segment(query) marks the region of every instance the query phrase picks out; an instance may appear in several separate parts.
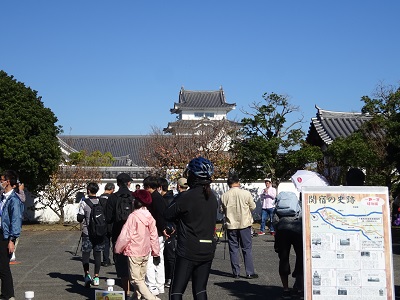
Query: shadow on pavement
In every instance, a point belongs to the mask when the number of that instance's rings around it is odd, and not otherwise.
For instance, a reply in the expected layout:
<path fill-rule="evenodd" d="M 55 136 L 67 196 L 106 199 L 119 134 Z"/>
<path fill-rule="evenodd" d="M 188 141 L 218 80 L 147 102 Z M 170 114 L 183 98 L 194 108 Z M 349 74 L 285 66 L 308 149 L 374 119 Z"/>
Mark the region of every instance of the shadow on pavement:
<path fill-rule="evenodd" d="M 232 273 L 230 273 L 218 270 L 212 269 L 210 270 L 210 274 L 211 274 L 219 276 L 228 277 L 232 278 Z"/>
<path fill-rule="evenodd" d="M 240 279 L 233 282 L 229 282 L 215 283 L 214 284 L 226 290 L 227 296 L 231 296 L 237 299 L 247 300 L 262 299 L 266 299 L 270 300 L 281 299 L 282 287 L 272 286 L 268 286 L 256 284 L 252 284 L 252 283 L 244 279 Z"/>
<path fill-rule="evenodd" d="M 72 274 L 64 274 L 57 272 L 54 272 L 46 274 L 52 278 L 57 278 L 63 280 L 67 282 L 66 287 L 66 291 L 72 294 L 78 294 L 87 297 L 87 299 L 93 299 L 94 297 L 94 290 L 89 288 L 85 288 L 83 284 L 83 279 L 82 275 Z M 73 299 L 73 297 L 71 294 L 71 299 Z"/>

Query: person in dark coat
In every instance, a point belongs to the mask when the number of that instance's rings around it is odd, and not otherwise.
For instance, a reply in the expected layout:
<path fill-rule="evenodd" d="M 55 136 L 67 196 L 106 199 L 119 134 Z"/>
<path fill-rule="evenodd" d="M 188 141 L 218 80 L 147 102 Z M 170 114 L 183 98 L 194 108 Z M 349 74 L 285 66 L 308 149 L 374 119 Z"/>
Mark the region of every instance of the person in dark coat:
<path fill-rule="evenodd" d="M 188 282 L 192 277 L 192 287 L 193 299 L 202 300 L 207 299 L 207 284 L 216 246 L 216 242 L 214 238 L 214 233 L 217 216 L 218 202 L 210 187 L 211 182 L 211 177 L 214 171 L 214 166 L 210 161 L 202 157 L 198 157 L 190 161 L 187 167 L 187 179 L 190 189 L 176 197 L 174 201 L 167 209 L 164 215 L 168 221 L 177 223 L 177 239 L 176 258 L 173 276 L 169 294 L 171 300 L 177 300 L 182 298 Z"/>
<path fill-rule="evenodd" d="M 121 233 L 122 228 L 126 221 L 121 220 L 117 220 L 117 202 L 121 201 L 121 197 L 129 197 L 133 199 L 132 193 L 129 189 L 130 185 L 132 181 L 131 177 L 125 173 L 120 173 L 117 177 L 117 184 L 119 188 L 118 191 L 112 194 L 107 201 L 106 211 L 105 212 L 107 224 L 112 224 L 112 239 L 113 249 L 120 233 Z M 122 254 L 118 254 L 114 253 L 114 261 L 117 274 L 118 277 L 121 278 L 121 285 L 127 295 L 130 295 L 129 267 L 128 257 Z"/>
<path fill-rule="evenodd" d="M 112 224 L 108 224 L 107 230 L 107 234 L 105 238 L 105 248 L 103 252 L 103 259 L 102 266 L 107 267 L 111 265 L 110 254 L 111 241 L 112 231 Z M 104 189 L 104 193 L 99 197 L 100 202 L 105 211 L 106 210 L 107 204 L 107 202 L 110 196 L 114 193 L 115 189 L 115 187 L 114 183 L 107 183 Z"/>
<path fill-rule="evenodd" d="M 167 223 L 164 217 L 164 213 L 167 207 L 166 201 L 159 192 L 160 185 L 159 184 L 158 177 L 148 176 L 143 181 L 143 185 L 144 189 L 150 192 L 152 198 L 152 202 L 148 209 L 156 221 L 156 225 L 158 233 L 160 249 L 160 262 L 157 266 L 150 258 L 147 266 L 146 279 L 146 283 L 150 290 L 152 294 L 156 296 L 160 294 L 164 293 L 165 276 L 164 255 L 163 251 L 164 251 L 165 242 L 169 236 L 166 232 Z"/>

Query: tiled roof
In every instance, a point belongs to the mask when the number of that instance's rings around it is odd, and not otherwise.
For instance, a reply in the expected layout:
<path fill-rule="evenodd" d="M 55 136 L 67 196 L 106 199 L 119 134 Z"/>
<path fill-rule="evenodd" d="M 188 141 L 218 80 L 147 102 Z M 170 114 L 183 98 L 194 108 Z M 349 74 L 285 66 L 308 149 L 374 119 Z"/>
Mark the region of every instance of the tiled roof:
<path fill-rule="evenodd" d="M 221 122 L 228 122 L 229 125 L 232 126 L 239 128 L 240 124 L 236 122 L 228 120 L 216 120 L 203 119 L 199 120 L 180 120 L 173 122 L 169 122 L 167 128 L 162 129 L 166 133 L 173 133 L 182 132 L 191 133 L 196 130 L 199 126 L 209 124 Z"/>
<path fill-rule="evenodd" d="M 141 155 L 143 149 L 147 146 L 150 136 L 139 135 L 121 136 L 83 136 L 61 135 L 58 138 L 63 142 L 59 144 L 65 148 L 66 144 L 69 147 L 68 152 L 72 152 L 73 148 L 77 151 L 85 150 L 89 153 L 98 150 L 103 153 L 110 152 L 115 159 L 113 166 L 136 166 L 145 167 L 146 163 Z"/>
<path fill-rule="evenodd" d="M 328 145 L 332 143 L 337 137 L 347 137 L 362 126 L 361 125 L 372 118 L 372 117 L 366 114 L 350 112 L 337 112 L 324 110 L 316 106 L 317 112 L 316 117 L 312 119 L 307 137 L 307 142 L 314 145 L 322 146 L 323 144 Z"/>
<path fill-rule="evenodd" d="M 174 108 L 170 110 L 172 114 L 173 113 L 178 113 L 185 109 L 194 109 L 198 108 L 203 110 L 213 108 L 223 108 L 229 111 L 235 108 L 236 104 L 234 103 L 232 104 L 226 103 L 224 92 L 222 88 L 216 91 L 194 91 L 186 90 L 182 87 L 179 94 L 179 102 L 174 104 Z"/>

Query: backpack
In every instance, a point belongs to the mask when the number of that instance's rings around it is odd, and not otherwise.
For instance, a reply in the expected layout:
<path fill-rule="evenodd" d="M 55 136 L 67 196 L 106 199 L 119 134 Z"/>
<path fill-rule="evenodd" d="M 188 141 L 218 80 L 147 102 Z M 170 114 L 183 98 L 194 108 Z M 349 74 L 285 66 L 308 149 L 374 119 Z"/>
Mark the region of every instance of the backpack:
<path fill-rule="evenodd" d="M 105 217 L 103 208 L 100 202 L 100 200 L 97 204 L 93 204 L 91 200 L 86 198 L 84 201 L 91 209 L 90 215 L 89 218 L 89 222 L 87 222 L 88 233 L 90 238 L 94 239 L 98 238 L 103 237 L 106 235 L 107 231 L 107 225 Z"/>
<path fill-rule="evenodd" d="M 116 193 L 117 198 L 116 205 L 116 211 L 115 215 L 116 221 L 123 221 L 125 222 L 130 214 L 134 209 L 133 203 L 134 197 L 130 194 L 118 194 Z"/>
<path fill-rule="evenodd" d="M 299 200 L 297 196 L 294 192 L 286 192 L 282 191 L 284 192 L 280 192 L 276 198 L 276 214 L 277 214 L 279 218 L 284 217 L 289 217 L 287 216 L 295 217 L 299 216 L 300 212 L 301 212 L 301 208 Z"/>

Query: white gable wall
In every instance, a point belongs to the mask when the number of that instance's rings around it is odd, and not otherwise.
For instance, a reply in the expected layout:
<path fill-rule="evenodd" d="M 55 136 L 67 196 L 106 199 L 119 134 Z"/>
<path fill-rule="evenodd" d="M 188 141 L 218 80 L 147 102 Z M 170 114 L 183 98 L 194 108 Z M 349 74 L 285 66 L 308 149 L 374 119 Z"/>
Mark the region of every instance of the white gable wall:
<path fill-rule="evenodd" d="M 183 111 L 180 115 L 180 119 L 183 120 L 200 120 L 205 118 L 203 117 L 206 117 L 210 120 L 219 120 L 226 119 L 227 112 L 225 110 L 221 110 L 203 109 L 196 109 L 198 110 Z M 200 117 L 196 117 L 194 113 L 204 113 L 204 115 Z M 212 117 L 207 117 L 206 113 L 212 113 L 215 115 Z"/>

